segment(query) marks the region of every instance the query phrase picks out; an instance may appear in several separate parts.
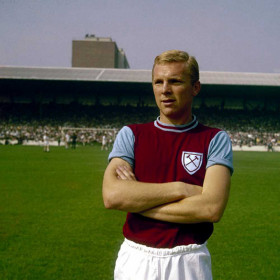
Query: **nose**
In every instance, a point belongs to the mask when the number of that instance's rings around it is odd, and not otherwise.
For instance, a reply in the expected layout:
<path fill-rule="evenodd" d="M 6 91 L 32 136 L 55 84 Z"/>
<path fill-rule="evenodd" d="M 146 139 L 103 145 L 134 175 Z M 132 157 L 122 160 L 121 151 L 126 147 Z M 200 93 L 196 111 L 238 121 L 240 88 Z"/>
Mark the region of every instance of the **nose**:
<path fill-rule="evenodd" d="M 165 94 L 170 94 L 171 93 L 171 89 L 170 84 L 166 81 L 164 81 L 162 89 L 162 93 Z"/>

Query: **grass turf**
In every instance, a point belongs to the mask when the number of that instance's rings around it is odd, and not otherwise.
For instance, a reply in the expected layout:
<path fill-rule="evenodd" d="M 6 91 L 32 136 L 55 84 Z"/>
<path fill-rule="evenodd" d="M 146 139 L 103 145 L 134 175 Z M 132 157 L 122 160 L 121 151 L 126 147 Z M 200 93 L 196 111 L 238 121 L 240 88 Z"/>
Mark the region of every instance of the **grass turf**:
<path fill-rule="evenodd" d="M 75 150 L 67 150 L 63 147 L 51 147 L 51 153 L 44 153 L 41 147 L 13 146 L 0 146 L 0 279 L 112 279 L 114 263 L 119 246 L 122 241 L 122 225 L 125 217 L 124 213 L 104 209 L 102 200 L 101 189 L 103 173 L 107 163 L 108 151 L 100 151 L 100 145 L 79 147 Z M 279 189 L 280 153 L 234 152 L 235 172 L 233 176 L 230 200 L 222 221 L 215 226 L 215 231 L 208 244 L 212 257 L 214 279 L 279 279 L 279 207 Z"/>

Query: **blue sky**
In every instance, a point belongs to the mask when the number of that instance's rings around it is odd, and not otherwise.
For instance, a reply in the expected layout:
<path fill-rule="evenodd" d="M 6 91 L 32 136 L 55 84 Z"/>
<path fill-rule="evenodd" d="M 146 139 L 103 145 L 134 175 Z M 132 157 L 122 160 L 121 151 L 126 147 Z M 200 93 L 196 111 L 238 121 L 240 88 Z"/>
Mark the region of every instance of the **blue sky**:
<path fill-rule="evenodd" d="M 32 66 L 49 67 L 71 67 L 72 39 L 84 39 L 85 34 L 94 34 L 99 37 L 111 37 L 117 44 L 119 48 L 123 48 L 132 69 L 151 69 L 154 57 L 163 51 L 170 49 L 180 49 L 185 50 L 196 57 L 202 71 L 221 71 L 280 73 L 280 0 L 151 0 L 21 0 L 0 0 L 0 65 Z"/>

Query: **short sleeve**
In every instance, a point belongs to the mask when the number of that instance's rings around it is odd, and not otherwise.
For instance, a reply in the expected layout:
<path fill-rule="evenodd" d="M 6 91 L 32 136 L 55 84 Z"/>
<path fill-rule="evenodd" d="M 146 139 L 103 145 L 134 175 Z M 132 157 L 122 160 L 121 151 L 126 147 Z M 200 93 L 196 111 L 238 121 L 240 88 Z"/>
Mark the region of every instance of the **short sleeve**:
<path fill-rule="evenodd" d="M 132 131 L 129 127 L 125 126 L 118 133 L 114 143 L 113 148 L 108 158 L 109 162 L 112 158 L 117 158 L 115 157 L 121 158 L 126 161 L 133 167 L 134 165 L 134 145 L 135 139 L 134 135 Z"/>
<path fill-rule="evenodd" d="M 219 131 L 211 141 L 209 145 L 208 152 L 207 160 L 207 164 L 206 168 L 210 167 L 210 166 L 218 164 L 226 166 L 230 169 L 231 173 L 232 174 L 234 170 L 233 165 L 233 161 L 232 144 L 230 139 L 228 135 L 225 131 Z"/>

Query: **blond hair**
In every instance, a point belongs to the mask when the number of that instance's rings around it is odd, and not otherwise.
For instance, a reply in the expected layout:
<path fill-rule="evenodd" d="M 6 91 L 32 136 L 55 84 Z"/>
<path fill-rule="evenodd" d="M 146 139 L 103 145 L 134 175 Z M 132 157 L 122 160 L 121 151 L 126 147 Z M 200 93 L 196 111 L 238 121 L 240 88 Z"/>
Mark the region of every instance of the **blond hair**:
<path fill-rule="evenodd" d="M 194 85 L 195 82 L 199 81 L 199 67 L 195 57 L 189 55 L 187 52 L 178 50 L 169 50 L 162 53 L 155 58 L 153 67 L 152 72 L 152 76 L 153 74 L 155 65 L 176 62 L 185 62 L 187 67 L 187 71 L 190 76 L 191 80 L 191 84 Z"/>

